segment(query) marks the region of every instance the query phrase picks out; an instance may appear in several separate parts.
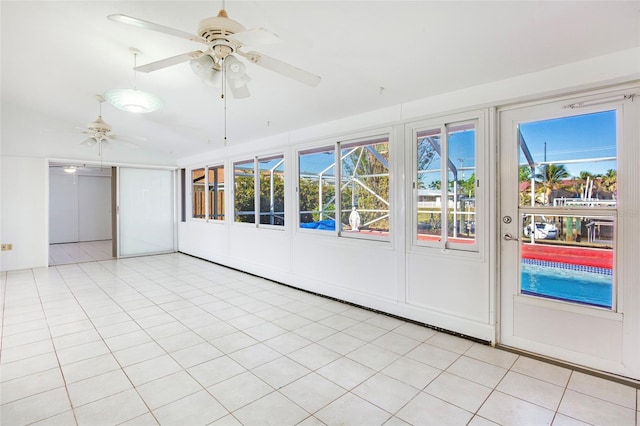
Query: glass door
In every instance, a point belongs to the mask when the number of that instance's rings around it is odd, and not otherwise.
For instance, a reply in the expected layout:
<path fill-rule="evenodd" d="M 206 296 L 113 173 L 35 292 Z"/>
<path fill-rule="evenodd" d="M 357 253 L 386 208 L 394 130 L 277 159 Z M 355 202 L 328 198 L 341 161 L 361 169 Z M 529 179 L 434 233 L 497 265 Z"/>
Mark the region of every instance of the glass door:
<path fill-rule="evenodd" d="M 590 98 L 543 104 L 500 111 L 500 215 L 500 340 L 501 344 L 608 371 L 625 371 L 623 298 L 617 268 L 620 226 L 618 179 L 620 148 L 624 132 L 624 106 L 629 102 L 624 95 L 613 97 L 609 96 L 601 100 Z"/>
<path fill-rule="evenodd" d="M 171 170 L 126 168 L 120 167 L 118 175 L 118 199 L 119 257 L 164 253 L 175 251 L 175 232 L 176 222 L 174 188 L 175 184 L 175 172 Z"/>

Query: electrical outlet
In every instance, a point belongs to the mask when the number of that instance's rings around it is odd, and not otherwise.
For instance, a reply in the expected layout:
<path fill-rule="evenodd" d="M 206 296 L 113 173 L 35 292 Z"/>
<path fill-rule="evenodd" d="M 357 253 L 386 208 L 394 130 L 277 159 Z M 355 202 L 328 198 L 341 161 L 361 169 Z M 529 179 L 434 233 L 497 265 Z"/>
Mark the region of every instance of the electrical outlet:
<path fill-rule="evenodd" d="M 14 244 L 10 243 L 8 244 L 7 245 L 7 250 L 10 251 L 13 249 L 13 245 Z"/>
<path fill-rule="evenodd" d="M 1 251 L 8 251 L 12 250 L 13 246 L 10 242 L 9 244 L 1 244 Z"/>

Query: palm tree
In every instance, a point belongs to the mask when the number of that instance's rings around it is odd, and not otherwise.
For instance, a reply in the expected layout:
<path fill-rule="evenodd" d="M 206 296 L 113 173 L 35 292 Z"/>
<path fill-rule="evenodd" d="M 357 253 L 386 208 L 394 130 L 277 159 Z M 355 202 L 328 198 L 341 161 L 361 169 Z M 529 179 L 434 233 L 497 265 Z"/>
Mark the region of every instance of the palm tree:
<path fill-rule="evenodd" d="M 612 194 L 612 199 L 617 199 L 617 171 L 614 169 L 608 169 L 606 173 L 601 177 L 601 183 L 604 190 Z"/>
<path fill-rule="evenodd" d="M 551 193 L 555 190 L 562 188 L 564 186 L 563 181 L 571 176 L 564 165 L 555 165 L 550 163 L 543 166 L 541 174 L 537 174 L 535 177 L 538 182 L 542 182 L 544 194 L 544 204 L 549 205 L 551 200 L 550 199 Z"/>

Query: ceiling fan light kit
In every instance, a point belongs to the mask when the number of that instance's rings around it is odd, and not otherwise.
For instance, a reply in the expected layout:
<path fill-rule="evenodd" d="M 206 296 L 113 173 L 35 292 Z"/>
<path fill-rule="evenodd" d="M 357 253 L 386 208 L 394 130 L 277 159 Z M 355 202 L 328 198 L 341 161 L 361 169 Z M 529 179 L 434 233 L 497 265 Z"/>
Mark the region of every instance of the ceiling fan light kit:
<path fill-rule="evenodd" d="M 136 58 L 140 51 L 134 47 L 129 49 L 134 57 L 133 69 L 134 71 L 134 89 L 110 89 L 105 92 L 104 97 L 108 102 L 117 108 L 128 112 L 139 113 L 147 113 L 155 111 L 162 107 L 164 103 L 160 98 L 150 93 L 137 89 L 136 84 Z"/>
<path fill-rule="evenodd" d="M 105 92 L 104 96 L 107 101 L 118 109 L 135 113 L 147 113 L 155 111 L 162 107 L 164 103 L 160 98 L 147 92 L 136 89 L 110 89 Z"/>

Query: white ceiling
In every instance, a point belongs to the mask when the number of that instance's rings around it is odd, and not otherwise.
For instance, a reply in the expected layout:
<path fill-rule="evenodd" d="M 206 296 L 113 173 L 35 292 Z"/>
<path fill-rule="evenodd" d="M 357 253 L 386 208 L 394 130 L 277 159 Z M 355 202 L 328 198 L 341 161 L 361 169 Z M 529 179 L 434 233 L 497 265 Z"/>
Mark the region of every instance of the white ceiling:
<path fill-rule="evenodd" d="M 227 128 L 229 144 L 236 144 L 418 99 L 639 46 L 640 1 L 494 1 L 260 1 L 226 0 L 227 14 L 248 28 L 263 27 L 279 35 L 285 43 L 252 48 L 322 76 L 319 87 L 311 88 L 248 63 L 250 99 L 227 99 Z M 2 125 L 12 127 L 11 139 L 17 134 L 26 135 L 22 145 L 44 156 L 87 158 L 89 148 L 78 144 L 85 138 L 74 129 L 96 119 L 99 110 L 94 95 L 112 88 L 132 88 L 135 82 L 129 46 L 139 49 L 138 65 L 201 48 L 194 42 L 113 22 L 105 17 L 118 12 L 195 34 L 199 20 L 217 14 L 222 1 L 40 1 L 1 1 Z M 185 63 L 147 74 L 137 73 L 137 87 L 162 97 L 166 105 L 157 112 L 139 115 L 124 112 L 104 103 L 102 115 L 118 135 L 146 138 L 137 145 L 175 159 L 222 147 L 224 116 L 219 90 L 203 85 Z"/>

